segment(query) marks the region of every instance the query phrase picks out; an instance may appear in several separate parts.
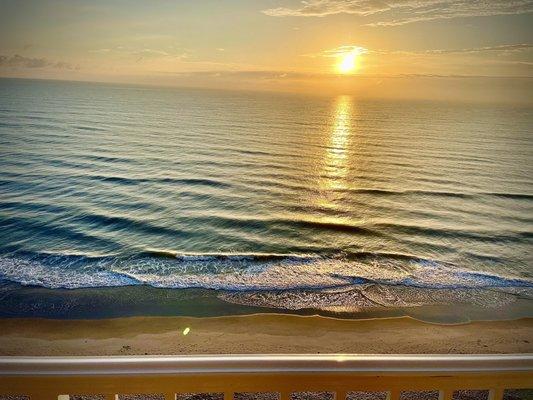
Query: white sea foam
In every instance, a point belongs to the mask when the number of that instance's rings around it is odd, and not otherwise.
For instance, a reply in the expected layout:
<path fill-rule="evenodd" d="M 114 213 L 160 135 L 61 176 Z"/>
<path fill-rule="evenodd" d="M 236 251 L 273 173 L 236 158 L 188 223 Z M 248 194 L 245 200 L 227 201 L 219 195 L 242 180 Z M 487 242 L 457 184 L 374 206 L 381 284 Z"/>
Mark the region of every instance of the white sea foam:
<path fill-rule="evenodd" d="M 142 284 L 164 288 L 199 288 L 232 291 L 258 291 L 345 288 L 371 283 L 389 286 L 403 286 L 415 288 L 438 289 L 533 288 L 533 281 L 525 278 L 499 276 L 491 273 L 465 270 L 454 265 L 419 259 L 399 260 L 382 256 L 358 261 L 344 258 L 327 258 L 305 255 L 221 254 L 190 255 L 180 254 L 175 257 L 163 257 L 143 256 L 126 258 L 108 257 L 93 258 L 71 255 L 43 255 L 31 257 L 0 257 L 0 278 L 26 285 L 33 285 L 51 288 L 73 288 L 136 285 Z"/>
<path fill-rule="evenodd" d="M 90 287 L 113 287 L 140 284 L 134 278 L 105 269 L 105 262 L 101 262 L 84 268 L 68 268 L 69 262 L 52 265 L 41 260 L 6 257 L 0 258 L 0 279 L 11 281 L 25 285 L 38 286 L 55 289 L 62 288 L 70 289 Z"/>
<path fill-rule="evenodd" d="M 463 304 L 474 305 L 484 308 L 495 308 L 504 306 L 516 301 L 517 297 L 509 293 L 476 289 L 424 289 L 399 286 L 388 286 L 376 284 L 368 284 L 363 286 L 338 289 L 333 289 L 317 291 L 308 290 L 280 291 L 222 292 L 217 296 L 228 302 L 243 305 L 291 310 L 316 309 L 339 312 L 347 312 L 352 313 L 368 309 L 402 308 L 435 305 Z"/>

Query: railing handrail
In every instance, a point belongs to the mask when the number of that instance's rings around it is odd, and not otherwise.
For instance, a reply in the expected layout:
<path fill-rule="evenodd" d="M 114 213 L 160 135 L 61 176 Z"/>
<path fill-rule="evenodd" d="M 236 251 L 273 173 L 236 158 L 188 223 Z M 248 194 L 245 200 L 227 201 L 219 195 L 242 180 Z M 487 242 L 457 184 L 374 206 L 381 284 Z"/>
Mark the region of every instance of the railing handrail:
<path fill-rule="evenodd" d="M 174 356 L 119 356 L 97 357 L 0 357 L 0 376 L 41 375 L 105 375 L 128 374 L 132 375 L 153 374 L 224 373 L 276 373 L 285 372 L 289 373 L 308 372 L 348 372 L 362 375 L 376 373 L 382 374 L 460 372 L 533 372 L 533 354 L 463 355 L 379 355 L 357 354 L 325 354 L 321 355 L 301 354 L 297 355 L 275 354 L 273 355 L 196 355 Z"/>

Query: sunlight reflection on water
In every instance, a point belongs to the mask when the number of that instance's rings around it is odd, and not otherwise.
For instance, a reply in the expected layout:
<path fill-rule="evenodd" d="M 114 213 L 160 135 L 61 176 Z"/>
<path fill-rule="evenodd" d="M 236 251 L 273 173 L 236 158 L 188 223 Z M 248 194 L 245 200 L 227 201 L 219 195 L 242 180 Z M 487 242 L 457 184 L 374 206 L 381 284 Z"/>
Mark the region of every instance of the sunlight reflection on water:
<path fill-rule="evenodd" d="M 320 181 L 319 186 L 322 195 L 319 200 L 319 206 L 330 209 L 336 209 L 335 200 L 339 193 L 347 188 L 347 177 L 351 160 L 349 160 L 349 148 L 350 138 L 352 134 L 352 98 L 349 96 L 341 96 L 337 100 L 334 106 L 331 134 L 327 143 L 323 164 L 323 170 Z"/>

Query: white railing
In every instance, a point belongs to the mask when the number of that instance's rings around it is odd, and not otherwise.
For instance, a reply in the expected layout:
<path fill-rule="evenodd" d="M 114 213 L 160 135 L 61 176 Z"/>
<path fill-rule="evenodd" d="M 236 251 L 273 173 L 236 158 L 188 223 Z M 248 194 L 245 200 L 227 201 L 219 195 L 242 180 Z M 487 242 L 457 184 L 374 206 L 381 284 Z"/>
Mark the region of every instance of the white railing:
<path fill-rule="evenodd" d="M 116 394 L 164 394 L 167 399 L 175 399 L 177 393 L 224 393 L 225 399 L 232 399 L 234 393 L 247 392 L 278 392 L 282 399 L 289 399 L 292 392 L 334 392 L 337 399 L 344 399 L 347 393 L 354 391 L 376 392 L 387 392 L 390 400 L 400 399 L 401 391 L 439 391 L 441 400 L 451 400 L 455 390 L 488 390 L 490 400 L 502 400 L 505 389 L 533 389 L 533 354 L 519 354 L 515 355 L 250 355 L 176 356 L 97 357 L 0 357 L 0 395 L 29 395 L 32 399 L 57 399 L 59 395 L 87 394 L 101 394 L 112 400 Z"/>

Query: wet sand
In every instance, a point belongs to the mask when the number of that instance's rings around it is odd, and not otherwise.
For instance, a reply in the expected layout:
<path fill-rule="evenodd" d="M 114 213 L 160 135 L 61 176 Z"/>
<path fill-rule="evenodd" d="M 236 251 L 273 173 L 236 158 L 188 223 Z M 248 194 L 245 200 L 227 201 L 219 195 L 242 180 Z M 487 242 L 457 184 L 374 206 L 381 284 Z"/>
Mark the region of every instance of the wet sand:
<path fill-rule="evenodd" d="M 196 354 L 305 353 L 434 354 L 533 353 L 533 318 L 508 321 L 484 321 L 457 325 L 441 325 L 422 322 L 408 317 L 365 320 L 346 320 L 314 316 L 261 314 L 257 315 L 205 318 L 177 317 L 139 317 L 93 320 L 5 319 L 0 319 L 0 355 L 7 356 L 111 355 L 178 354 Z"/>

